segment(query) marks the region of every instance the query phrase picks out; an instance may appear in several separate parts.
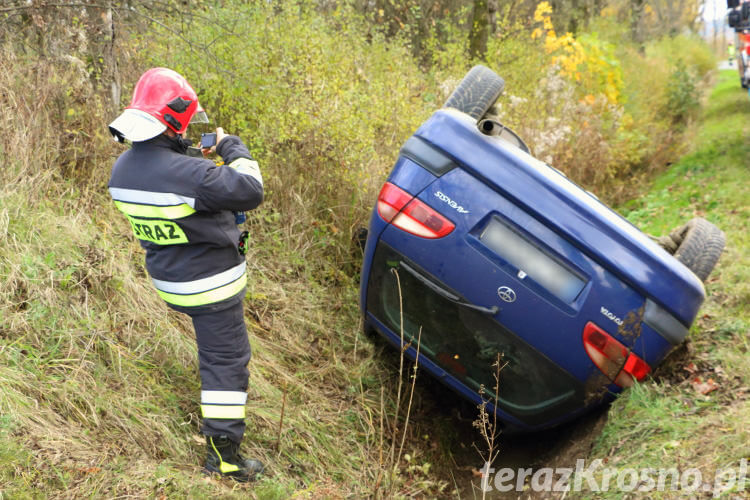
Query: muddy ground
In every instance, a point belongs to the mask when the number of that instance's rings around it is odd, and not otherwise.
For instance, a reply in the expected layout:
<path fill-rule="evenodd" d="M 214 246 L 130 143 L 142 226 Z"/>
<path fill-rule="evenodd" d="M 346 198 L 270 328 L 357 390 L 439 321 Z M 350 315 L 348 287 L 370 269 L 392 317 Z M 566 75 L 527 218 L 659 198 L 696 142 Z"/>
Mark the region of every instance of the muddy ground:
<path fill-rule="evenodd" d="M 408 434 L 413 447 L 430 449 L 429 456 L 416 457 L 415 463 L 430 461 L 433 466 L 430 470 L 430 478 L 436 481 L 445 481 L 449 484 L 441 498 L 482 499 L 481 472 L 484 461 L 478 450 L 486 455 L 487 447 L 474 424 L 479 414 L 478 409 L 432 378 L 422 370 L 417 377 Z M 493 464 L 495 471 L 508 467 L 514 471 L 531 468 L 534 472 L 544 467 L 557 468 L 575 468 L 577 459 L 588 459 L 593 444 L 606 422 L 607 406 L 595 410 L 572 422 L 550 430 L 531 434 L 509 435 L 501 432 L 498 441 L 499 453 Z M 489 491 L 484 498 L 524 500 L 560 499 L 565 493 L 545 492 L 535 492 L 530 489 L 528 476 L 524 482 L 527 487 L 522 491 L 503 492 Z M 391 347 L 381 345 L 383 349 L 380 354 L 397 368 L 398 359 Z M 494 474 L 490 474 L 490 486 L 493 482 Z"/>

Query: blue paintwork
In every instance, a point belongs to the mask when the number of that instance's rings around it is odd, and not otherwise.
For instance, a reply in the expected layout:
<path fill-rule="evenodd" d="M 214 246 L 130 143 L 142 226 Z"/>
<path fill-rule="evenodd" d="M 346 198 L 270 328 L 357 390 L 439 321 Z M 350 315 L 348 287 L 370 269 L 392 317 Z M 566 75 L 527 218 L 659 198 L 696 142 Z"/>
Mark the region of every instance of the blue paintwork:
<path fill-rule="evenodd" d="M 468 115 L 450 110 L 439 110 L 414 134 L 436 146 L 455 159 L 465 168 L 511 200 L 519 207 L 552 228 L 627 282 L 672 313 L 686 326 L 690 325 L 705 297 L 703 285 L 695 275 L 630 223 L 553 169 L 520 150 L 480 133 Z M 481 199 L 479 203 L 491 203 L 491 200 Z"/>
<path fill-rule="evenodd" d="M 401 187 L 408 187 L 407 191 L 411 194 L 415 195 L 420 192 L 435 180 L 437 177 L 409 159 L 400 156 L 388 180 L 391 183 Z"/>
<path fill-rule="evenodd" d="M 582 335 L 585 324 L 591 320 L 654 367 L 662 360 L 673 346 L 641 321 L 646 298 L 653 300 L 689 327 L 706 295 L 699 279 L 634 226 L 552 168 L 516 148 L 480 133 L 469 116 L 449 109 L 436 112 L 415 134 L 452 157 L 459 166 L 438 178 L 410 160 L 399 158 L 388 180 L 412 194 L 456 224 L 454 232 L 435 241 L 416 237 L 388 224 L 373 210 L 362 270 L 360 302 L 365 322 L 398 346 L 400 337 L 366 310 L 366 297 L 371 264 L 378 240 L 384 242 L 420 266 L 436 280 L 478 306 L 501 308 L 494 318 L 584 384 L 601 373 L 583 349 Z M 508 263 L 479 240 L 482 231 L 492 218 L 500 219 L 587 283 L 577 297 L 569 304 L 554 296 Z M 477 404 L 480 400 L 478 394 L 423 355 L 419 363 L 444 383 Z M 515 427 L 531 430 L 548 427 L 572 418 L 587 409 L 582 407 L 568 414 L 556 416 L 542 425 L 531 427 L 497 408 L 498 418 Z M 497 289 L 505 285 L 516 291 L 516 301 L 510 304 L 499 300 Z M 623 327 L 601 313 L 602 307 L 624 321 Z M 620 389 L 611 384 L 604 396 L 586 405 L 596 404 Z M 445 202 L 445 195 L 463 208 L 462 212 Z M 406 351 L 413 360 L 415 352 Z"/>

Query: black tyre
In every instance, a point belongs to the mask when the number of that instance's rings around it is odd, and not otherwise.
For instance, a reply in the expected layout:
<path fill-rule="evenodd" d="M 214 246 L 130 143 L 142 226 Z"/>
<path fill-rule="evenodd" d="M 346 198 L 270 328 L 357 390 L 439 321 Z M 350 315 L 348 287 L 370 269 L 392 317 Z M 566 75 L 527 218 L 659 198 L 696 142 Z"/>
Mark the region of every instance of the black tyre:
<path fill-rule="evenodd" d="M 454 108 L 467 114 L 478 121 L 483 117 L 496 101 L 504 89 L 504 80 L 487 67 L 478 64 L 472 68 L 445 102 L 444 107 Z"/>
<path fill-rule="evenodd" d="M 670 235 L 659 239 L 661 245 L 703 281 L 705 281 L 715 266 L 725 246 L 725 234 L 713 224 L 702 218 L 694 218 L 683 226 L 671 232 Z"/>

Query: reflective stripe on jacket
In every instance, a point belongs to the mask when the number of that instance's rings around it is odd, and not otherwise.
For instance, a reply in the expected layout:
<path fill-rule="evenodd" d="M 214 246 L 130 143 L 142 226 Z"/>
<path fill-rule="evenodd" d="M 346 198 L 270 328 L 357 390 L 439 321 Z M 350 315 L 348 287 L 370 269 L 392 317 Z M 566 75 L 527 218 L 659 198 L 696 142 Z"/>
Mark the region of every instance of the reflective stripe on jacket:
<path fill-rule="evenodd" d="M 134 143 L 131 149 L 122 154 L 115 163 L 109 184 L 109 191 L 117 207 L 128 219 L 135 235 L 146 252 L 146 267 L 160 296 L 171 304 L 188 307 L 209 304 L 230 298 L 243 290 L 246 283 L 245 260 L 237 248 L 240 232 L 235 223 L 233 212 L 251 210 L 261 203 L 263 196 L 262 178 L 258 166 L 241 140 L 235 136 L 226 136 L 217 149 L 226 166 L 216 166 L 212 161 L 185 155 L 183 146 L 175 139 L 161 135 L 148 141 Z"/>

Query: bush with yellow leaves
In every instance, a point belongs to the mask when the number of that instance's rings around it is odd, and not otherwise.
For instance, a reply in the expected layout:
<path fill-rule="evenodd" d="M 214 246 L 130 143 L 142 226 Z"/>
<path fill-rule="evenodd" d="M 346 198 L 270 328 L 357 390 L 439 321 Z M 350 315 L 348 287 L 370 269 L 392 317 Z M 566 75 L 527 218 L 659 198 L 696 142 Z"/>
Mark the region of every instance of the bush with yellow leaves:
<path fill-rule="evenodd" d="M 497 69 L 506 80 L 509 93 L 498 106 L 501 119 L 514 128 L 527 140 L 536 156 L 562 170 L 573 179 L 613 203 L 633 194 L 640 181 L 680 152 L 682 133 L 697 111 L 702 81 L 713 66 L 713 59 L 707 45 L 695 37 L 683 35 L 649 42 L 644 54 L 626 38 L 612 13 L 605 12 L 590 32 L 557 34 L 551 21 L 552 8 L 548 1 L 538 3 L 532 19 L 533 29 L 523 33 L 513 40 L 505 39 L 490 44 L 489 64 Z M 510 64 L 499 64 L 510 58 Z"/>

